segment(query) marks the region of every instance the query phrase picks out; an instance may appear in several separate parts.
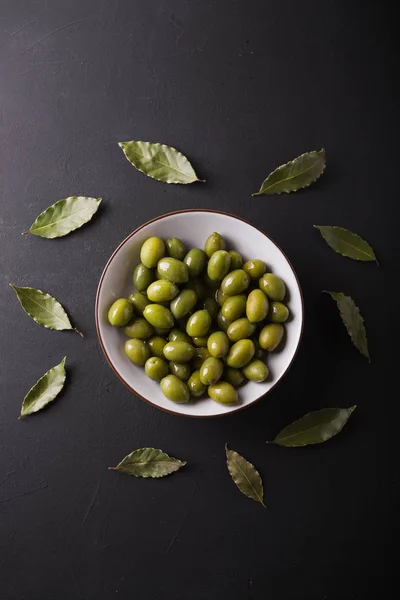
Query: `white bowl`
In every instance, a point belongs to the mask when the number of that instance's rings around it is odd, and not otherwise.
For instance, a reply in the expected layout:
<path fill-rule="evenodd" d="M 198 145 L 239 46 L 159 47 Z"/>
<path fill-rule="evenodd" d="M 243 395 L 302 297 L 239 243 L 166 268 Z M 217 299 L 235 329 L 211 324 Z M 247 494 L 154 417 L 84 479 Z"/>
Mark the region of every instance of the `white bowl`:
<path fill-rule="evenodd" d="M 124 384 L 135 394 L 155 406 L 168 412 L 195 417 L 207 417 L 228 414 L 242 409 L 252 404 L 271 391 L 289 368 L 296 354 L 302 336 L 304 312 L 302 295 L 299 283 L 293 268 L 281 249 L 265 234 L 249 223 L 232 215 L 211 210 L 198 209 L 173 212 L 158 217 L 139 227 L 126 238 L 118 247 L 107 262 L 98 286 L 95 309 L 97 332 L 102 349 L 111 367 Z M 286 338 L 281 350 L 268 354 L 268 364 L 270 371 L 270 377 L 267 382 L 259 383 L 249 382 L 239 389 L 240 402 L 233 406 L 221 405 L 208 398 L 191 401 L 185 404 L 176 404 L 164 397 L 157 382 L 148 379 L 143 369 L 131 363 L 124 352 L 124 343 L 126 339 L 122 331 L 111 326 L 107 319 L 107 312 L 113 301 L 120 297 L 126 297 L 133 291 L 132 276 L 134 268 L 140 261 L 139 256 L 141 245 L 149 236 L 157 236 L 163 238 L 178 237 L 189 247 L 204 247 L 205 240 L 213 231 L 218 231 L 227 241 L 229 248 L 238 250 L 246 260 L 253 258 L 261 258 L 267 263 L 268 269 L 282 277 L 288 290 L 288 305 L 291 317 L 286 324 Z"/>

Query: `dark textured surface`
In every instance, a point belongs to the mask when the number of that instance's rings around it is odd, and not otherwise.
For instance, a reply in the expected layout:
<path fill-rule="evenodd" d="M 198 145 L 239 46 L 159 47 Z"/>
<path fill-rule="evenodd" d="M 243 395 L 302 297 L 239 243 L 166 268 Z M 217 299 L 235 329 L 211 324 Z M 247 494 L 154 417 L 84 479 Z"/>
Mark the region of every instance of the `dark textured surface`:
<path fill-rule="evenodd" d="M 0 258 L 1 262 L 0 543 L 0 597 L 9 600 L 166 600 L 237 600 L 274 599 L 341 600 L 392 597 L 385 589 L 393 575 L 391 542 L 398 506 L 396 330 L 398 300 L 394 290 L 400 256 L 398 240 L 397 108 L 394 16 L 387 3 L 205 0 L 118 1 L 0 0 Z M 189 207 L 214 207 L 245 217 L 272 235 L 290 257 L 302 283 L 306 306 L 306 328 L 299 355 L 288 376 L 268 398 L 243 413 L 216 420 L 191 420 L 164 414 L 132 396 L 114 376 L 97 345 L 93 311 L 96 287 L 104 264 L 116 245 L 135 227 L 161 213 Z M 206 185 L 170 186 L 148 179 L 129 165 L 116 142 L 129 139 L 161 141 L 182 149 Z M 324 446 L 290 450 L 264 444 L 286 424 L 314 408 L 355 404 L 359 406 L 343 433 Z M 20 234 L 46 206 L 61 198 L 78 193 L 105 198 L 92 224 L 55 242 Z M 323 146 L 327 150 L 328 171 L 315 186 L 296 195 L 250 198 L 270 170 L 303 152 Z M 85 336 L 42 329 L 23 313 L 7 283 L 43 288 L 61 301 Z M 183 471 L 163 480 L 138 480 L 106 471 L 132 449 L 148 444 L 189 462 Z M 68 386 L 51 408 L 21 422 L 17 420 L 23 396 L 42 373 L 68 355 Z M 342 225 L 363 235 L 375 248 L 381 265 L 355 263 L 332 252 L 312 224 Z M 254 462 L 264 479 L 267 510 L 240 495 L 225 471 L 224 442 Z M 365 316 L 372 358 L 371 366 L 351 345 L 332 300 L 319 294 L 323 288 L 351 294 Z"/>

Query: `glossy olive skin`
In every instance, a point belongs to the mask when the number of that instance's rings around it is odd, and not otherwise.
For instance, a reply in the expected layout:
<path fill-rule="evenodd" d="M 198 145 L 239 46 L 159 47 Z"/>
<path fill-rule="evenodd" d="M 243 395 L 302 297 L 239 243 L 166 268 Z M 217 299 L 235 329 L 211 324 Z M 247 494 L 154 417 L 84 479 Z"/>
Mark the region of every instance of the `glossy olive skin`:
<path fill-rule="evenodd" d="M 224 370 L 223 375 L 222 377 L 224 381 L 226 381 L 235 387 L 235 388 L 240 386 L 245 380 L 245 377 L 240 369 L 229 367 L 225 367 Z"/>
<path fill-rule="evenodd" d="M 268 296 L 270 300 L 277 301 L 282 301 L 286 294 L 286 288 L 285 284 L 281 278 L 276 275 L 272 273 L 266 273 L 259 279 L 259 286 L 262 291 Z"/>
<path fill-rule="evenodd" d="M 124 334 L 131 338 L 145 340 L 149 338 L 154 334 L 154 330 L 152 326 L 142 317 L 138 317 L 133 319 L 130 323 L 123 328 Z"/>
<path fill-rule="evenodd" d="M 110 308 L 108 312 L 108 320 L 110 324 L 116 327 L 122 327 L 126 326 L 133 316 L 134 308 L 133 304 L 128 299 L 124 298 L 120 298 L 113 303 Z"/>
<path fill-rule="evenodd" d="M 266 266 L 265 262 L 259 259 L 253 259 L 244 263 L 243 269 L 253 280 L 257 280 L 262 277 L 266 270 Z"/>
<path fill-rule="evenodd" d="M 243 317 L 238 319 L 230 324 L 227 331 L 227 336 L 231 342 L 236 342 L 243 339 L 251 337 L 255 331 L 256 325 L 248 320 L 247 317 Z"/>
<path fill-rule="evenodd" d="M 200 377 L 200 372 L 201 371 L 197 370 L 192 373 L 187 382 L 188 387 L 190 395 L 196 398 L 202 396 L 206 391 L 207 387 L 201 382 Z"/>
<path fill-rule="evenodd" d="M 265 363 L 258 359 L 254 359 L 247 364 L 243 369 L 243 373 L 248 380 L 253 381 L 258 383 L 264 381 L 268 378 L 269 374 L 269 370 Z"/>
<path fill-rule="evenodd" d="M 192 279 L 185 285 L 185 289 L 190 289 L 194 291 L 195 292 L 198 299 L 199 300 L 206 297 L 207 293 L 207 288 L 204 281 L 199 277 L 195 277 L 197 278 Z"/>
<path fill-rule="evenodd" d="M 157 265 L 157 272 L 160 277 L 174 283 L 182 284 L 187 282 L 189 278 L 189 274 L 188 269 L 185 263 L 174 258 L 170 257 L 160 259 Z"/>
<path fill-rule="evenodd" d="M 207 310 L 212 320 L 216 319 L 218 313 L 220 308 L 217 302 L 214 298 L 209 297 L 204 300 L 203 305 L 203 309 Z"/>
<path fill-rule="evenodd" d="M 136 289 L 140 292 L 146 291 L 149 285 L 154 281 L 155 277 L 153 270 L 140 263 L 135 267 L 133 275 L 133 283 Z"/>
<path fill-rule="evenodd" d="M 223 331 L 217 331 L 210 335 L 207 341 L 207 347 L 212 357 L 221 358 L 227 354 L 229 350 L 230 345 L 228 337 Z"/>
<path fill-rule="evenodd" d="M 179 291 L 178 287 L 173 283 L 167 280 L 161 279 L 163 280 L 157 280 L 150 284 L 146 292 L 148 297 L 152 302 L 159 303 L 170 301 L 178 295 Z"/>
<path fill-rule="evenodd" d="M 207 260 L 207 256 L 204 251 L 198 248 L 192 248 L 186 255 L 183 260 L 187 267 L 191 278 L 198 277 L 203 271 L 205 267 Z"/>
<path fill-rule="evenodd" d="M 242 339 L 237 342 L 231 347 L 227 356 L 226 362 L 229 367 L 237 368 L 241 368 L 245 366 L 253 358 L 255 351 L 255 346 L 252 340 L 246 339 Z"/>
<path fill-rule="evenodd" d="M 134 311 L 139 315 L 142 316 L 143 314 L 144 309 L 150 302 L 145 294 L 139 292 L 135 292 L 131 294 L 130 293 L 129 299 L 132 303 L 134 307 Z"/>
<path fill-rule="evenodd" d="M 213 281 L 221 281 L 229 271 L 230 267 L 230 260 L 229 253 L 224 250 L 219 250 L 214 252 L 209 260 L 207 267 L 207 274 L 209 278 Z"/>
<path fill-rule="evenodd" d="M 263 327 L 259 335 L 259 343 L 261 347 L 265 350 L 270 351 L 274 351 L 278 347 L 282 340 L 284 333 L 284 326 L 279 323 L 269 323 Z"/>
<path fill-rule="evenodd" d="M 144 318 L 154 327 L 166 329 L 173 327 L 174 323 L 174 319 L 172 314 L 169 309 L 164 306 L 160 304 L 150 304 L 144 309 L 143 314 Z"/>
<path fill-rule="evenodd" d="M 146 344 L 146 343 L 141 340 L 137 339 L 130 339 L 125 342 L 125 353 L 131 362 L 139 366 L 143 366 L 150 357 L 150 350 Z"/>
<path fill-rule="evenodd" d="M 221 288 L 224 294 L 228 296 L 232 296 L 240 294 L 248 288 L 250 281 L 250 276 L 242 269 L 238 269 L 233 271 L 232 271 L 226 275 L 221 284 Z"/>
<path fill-rule="evenodd" d="M 189 313 L 193 309 L 196 304 L 197 300 L 197 296 L 195 291 L 191 289 L 184 289 L 174 298 L 170 304 L 170 309 L 173 315 L 176 319 L 180 319 Z"/>
<path fill-rule="evenodd" d="M 223 292 L 221 288 L 218 288 L 215 293 L 215 299 L 220 307 L 222 308 L 225 302 L 228 298 L 229 296 Z"/>
<path fill-rule="evenodd" d="M 182 261 L 185 257 L 187 253 L 186 248 L 184 244 L 180 239 L 176 238 L 170 238 L 165 241 L 166 251 L 168 256 L 176 259 Z"/>
<path fill-rule="evenodd" d="M 173 328 L 170 332 L 168 336 L 168 340 L 171 342 L 178 341 L 182 341 L 191 344 L 192 342 L 191 338 L 183 331 L 177 328 Z"/>
<path fill-rule="evenodd" d="M 263 321 L 266 317 L 268 313 L 269 307 L 269 302 L 267 296 L 259 289 L 255 289 L 250 292 L 247 298 L 246 307 L 246 315 L 248 319 L 251 323 L 257 323 Z"/>
<path fill-rule="evenodd" d="M 229 250 L 230 261 L 231 259 L 230 269 L 233 270 L 241 269 L 243 265 L 243 259 L 241 255 L 238 251 L 232 250 L 230 252 Z"/>
<path fill-rule="evenodd" d="M 211 356 L 207 348 L 196 348 L 192 362 L 193 368 L 197 370 L 198 369 L 200 369 L 205 360 L 209 358 Z"/>
<path fill-rule="evenodd" d="M 223 372 L 224 366 L 222 361 L 212 356 L 205 360 L 202 365 L 200 369 L 200 379 L 203 384 L 207 386 L 214 384 L 221 378 Z"/>
<path fill-rule="evenodd" d="M 165 397 L 170 400 L 177 403 L 184 403 L 188 402 L 189 398 L 189 390 L 186 384 L 173 374 L 168 375 L 161 380 L 160 385 L 161 390 Z"/>
<path fill-rule="evenodd" d="M 165 252 L 165 246 L 164 241 L 157 237 L 149 237 L 144 243 L 141 248 L 140 257 L 141 263 L 149 268 L 154 268 L 157 264 L 160 259 L 164 256 Z"/>
<path fill-rule="evenodd" d="M 193 358 L 195 350 L 193 346 L 186 342 L 176 341 L 174 342 L 169 342 L 164 346 L 163 351 L 164 356 L 167 360 L 175 362 L 182 363 L 189 362 Z"/>
<path fill-rule="evenodd" d="M 222 331 L 226 333 L 228 329 L 232 322 L 227 320 L 223 315 L 222 312 L 222 308 L 217 315 L 217 320 L 216 318 L 218 328 Z"/>
<path fill-rule="evenodd" d="M 148 340 L 147 344 L 150 350 L 152 356 L 154 356 L 162 359 L 164 358 L 163 349 L 166 344 L 167 343 L 165 339 L 159 336 L 153 336 Z"/>
<path fill-rule="evenodd" d="M 169 364 L 169 369 L 170 373 L 176 376 L 181 380 L 186 382 L 189 378 L 191 374 L 191 369 L 189 364 L 187 363 L 179 363 L 174 361 L 170 361 Z"/>
<path fill-rule="evenodd" d="M 208 394 L 210 398 L 217 402 L 221 404 L 228 405 L 236 404 L 238 400 L 238 395 L 236 390 L 233 385 L 225 381 L 221 381 L 208 387 Z"/>
<path fill-rule="evenodd" d="M 198 337 L 205 336 L 209 330 L 211 325 L 211 318 L 208 312 L 204 309 L 195 312 L 194 314 L 189 317 L 186 327 L 186 331 L 189 336 L 194 337 Z"/>
<path fill-rule="evenodd" d="M 192 338 L 192 342 L 196 347 L 200 347 L 207 348 L 208 336 L 202 336 L 200 337 L 194 337 Z"/>
<path fill-rule="evenodd" d="M 219 250 L 225 250 L 226 246 L 224 238 L 218 233 L 214 231 L 207 239 L 205 243 L 205 252 L 209 259 L 213 253 Z"/>
<path fill-rule="evenodd" d="M 158 357 L 152 357 L 148 358 L 145 364 L 145 371 L 147 376 L 151 379 L 156 381 L 160 381 L 169 373 L 168 364 L 162 359 Z"/>
<path fill-rule="evenodd" d="M 268 314 L 268 318 L 271 322 L 276 323 L 283 323 L 288 319 L 289 315 L 289 311 L 286 305 L 280 302 L 274 302 L 276 301 L 270 303 L 270 306 Z"/>
<path fill-rule="evenodd" d="M 246 306 L 247 298 L 245 294 L 241 294 L 234 296 L 227 296 L 225 301 L 222 307 L 222 314 L 226 319 L 230 321 L 234 321 L 238 319 L 244 315 L 246 311 Z"/>

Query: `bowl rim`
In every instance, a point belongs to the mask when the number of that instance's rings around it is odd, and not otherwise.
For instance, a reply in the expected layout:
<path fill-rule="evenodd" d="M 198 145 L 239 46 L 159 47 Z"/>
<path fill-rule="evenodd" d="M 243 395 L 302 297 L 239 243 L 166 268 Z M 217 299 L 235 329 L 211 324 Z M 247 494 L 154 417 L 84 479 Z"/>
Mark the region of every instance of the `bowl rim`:
<path fill-rule="evenodd" d="M 243 410 L 253 405 L 258 402 L 265 396 L 270 393 L 285 376 L 291 367 L 296 356 L 303 336 L 305 315 L 303 292 L 296 271 L 285 253 L 275 241 L 263 231 L 252 223 L 234 214 L 213 209 L 199 208 L 194 209 L 183 209 L 162 214 L 146 222 L 138 227 L 127 236 L 116 248 L 111 255 L 106 264 L 101 275 L 97 288 L 95 302 L 95 318 L 97 335 L 100 346 L 107 361 L 113 371 L 120 381 L 134 394 L 152 406 L 167 413 L 184 417 L 200 419 L 216 417 L 221 417 L 233 414 Z M 137 233 L 145 227 L 157 221 L 170 216 L 186 213 L 195 213 L 198 212 L 203 212 L 227 216 L 243 222 L 257 230 L 275 245 L 285 258 L 295 278 L 299 290 L 302 313 L 302 319 L 300 333 L 297 345 L 289 363 L 279 379 L 263 394 L 249 404 L 241 405 L 229 411 L 215 415 L 198 415 L 186 414 L 170 409 L 162 407 L 143 396 L 123 379 L 114 366 L 104 346 L 100 330 L 99 315 L 99 297 L 104 278 L 109 267 L 115 256 L 124 245 Z"/>

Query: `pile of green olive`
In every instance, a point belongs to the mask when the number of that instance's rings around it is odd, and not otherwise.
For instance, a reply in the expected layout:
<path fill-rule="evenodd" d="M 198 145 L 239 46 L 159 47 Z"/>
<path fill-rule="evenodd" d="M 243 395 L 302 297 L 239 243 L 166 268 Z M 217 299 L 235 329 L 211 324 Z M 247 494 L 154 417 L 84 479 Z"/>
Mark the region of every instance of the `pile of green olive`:
<path fill-rule="evenodd" d="M 244 262 L 240 253 L 234 250 L 227 251 L 225 240 L 215 231 L 207 238 L 204 249 L 194 248 L 188 251 L 181 240 L 172 237 L 165 242 L 157 237 L 148 238 L 141 247 L 140 260 L 133 273 L 133 283 L 136 289 L 129 297 L 116 300 L 109 309 L 108 318 L 111 325 L 122 328 L 128 339 L 125 343 L 125 353 L 134 364 L 144 366 L 148 378 L 159 382 L 164 396 L 175 403 L 187 402 L 190 397 L 199 398 L 206 394 L 217 402 L 228 405 L 238 402 L 237 388 L 247 380 L 261 383 L 269 377 L 269 369 L 262 359 L 264 351 L 273 352 L 281 342 L 284 334 L 284 323 L 290 315 L 287 306 L 283 303 L 286 293 L 285 283 L 278 276 L 267 271 L 266 263 L 258 258 Z"/>

